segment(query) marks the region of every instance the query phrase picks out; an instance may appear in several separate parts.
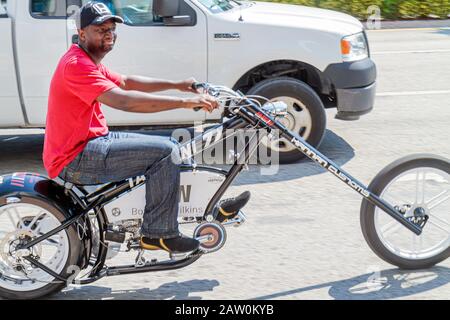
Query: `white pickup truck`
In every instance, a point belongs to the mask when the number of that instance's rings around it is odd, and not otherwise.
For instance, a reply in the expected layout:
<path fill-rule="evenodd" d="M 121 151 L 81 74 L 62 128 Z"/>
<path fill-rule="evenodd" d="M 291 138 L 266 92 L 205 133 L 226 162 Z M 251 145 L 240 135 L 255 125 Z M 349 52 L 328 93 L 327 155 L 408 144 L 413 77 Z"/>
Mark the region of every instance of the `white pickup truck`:
<path fill-rule="evenodd" d="M 370 56 L 366 35 L 360 22 L 351 16 L 337 12 L 301 6 L 269 3 L 226 0 L 102 0 L 114 13 L 123 17 L 126 23 L 118 26 L 118 42 L 105 61 L 106 66 L 119 73 L 145 75 L 156 78 L 179 79 L 194 77 L 198 80 L 228 86 L 246 93 L 286 101 L 289 115 L 285 120 L 285 125 L 297 131 L 315 147 L 320 143 L 326 128 L 325 108 L 337 108 L 337 117 L 344 120 L 354 120 L 373 109 L 376 86 L 376 68 Z M 86 0 L 0 0 L 0 128 L 17 127 L 45 127 L 47 99 L 50 80 L 59 59 L 72 43 L 77 41 L 77 32 L 72 15 Z M 195 121 L 218 122 L 226 115 L 223 109 L 209 113 L 180 110 L 151 114 L 126 113 L 110 108 L 103 108 L 110 126 L 173 126 L 192 125 Z M 297 159 L 301 154 L 280 140 L 274 148 L 279 148 L 281 162 L 289 162 Z"/>

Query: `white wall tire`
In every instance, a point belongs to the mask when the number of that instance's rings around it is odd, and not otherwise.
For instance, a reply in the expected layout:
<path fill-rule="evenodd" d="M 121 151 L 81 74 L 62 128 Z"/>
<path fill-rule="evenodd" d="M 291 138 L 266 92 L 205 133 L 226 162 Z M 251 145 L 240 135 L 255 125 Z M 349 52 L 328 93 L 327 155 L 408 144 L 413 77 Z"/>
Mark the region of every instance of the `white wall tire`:
<path fill-rule="evenodd" d="M 0 207 L 0 274 L 0 297 L 8 299 L 37 299 L 59 291 L 68 285 L 38 268 L 33 268 L 28 264 L 24 263 L 20 264 L 27 270 L 26 275 L 21 271 L 17 271 L 12 268 L 15 258 L 12 254 L 17 235 L 24 235 L 27 231 L 34 238 L 56 227 L 65 219 L 65 215 L 56 208 L 43 200 L 30 197 L 22 197 L 20 202 Z M 77 266 L 79 257 L 80 243 L 75 228 L 71 226 L 37 245 L 32 248 L 39 251 L 41 255 L 39 261 L 57 273 L 66 278 L 72 274 L 67 273 L 68 266 Z"/>

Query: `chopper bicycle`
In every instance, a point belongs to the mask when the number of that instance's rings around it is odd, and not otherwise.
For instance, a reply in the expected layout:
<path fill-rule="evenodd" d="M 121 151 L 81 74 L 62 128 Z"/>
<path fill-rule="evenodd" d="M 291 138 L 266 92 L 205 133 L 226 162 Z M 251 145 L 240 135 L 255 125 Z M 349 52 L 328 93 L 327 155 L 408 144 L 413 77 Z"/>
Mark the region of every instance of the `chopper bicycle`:
<path fill-rule="evenodd" d="M 427 154 L 410 155 L 396 161 L 384 168 L 367 187 L 353 177 L 310 145 L 297 133 L 286 128 L 281 121 L 288 111 L 285 102 L 267 100 L 258 96 L 247 96 L 223 86 L 216 86 L 206 83 L 197 83 L 193 86 L 217 98 L 227 110 L 228 119 L 221 124 L 211 127 L 201 135 L 180 145 L 182 155 L 179 218 L 180 223 L 194 225 L 193 237 L 200 241 L 199 250 L 181 255 L 170 254 L 168 259 L 147 261 L 139 244 L 141 223 L 145 205 L 145 176 L 140 176 L 105 184 L 92 191 L 87 186 L 75 185 L 59 179 L 53 180 L 35 173 L 19 172 L 0 176 L 0 297 L 22 299 L 39 298 L 59 291 L 70 284 L 88 284 L 107 276 L 179 269 L 194 263 L 203 255 L 217 251 L 225 244 L 227 236 L 226 226 L 240 226 L 247 219 L 242 210 L 251 197 L 248 191 L 234 198 L 222 199 L 232 182 L 244 168 L 264 137 L 255 133 L 241 154 L 233 154 L 233 165 L 228 170 L 195 164 L 193 157 L 207 146 L 223 141 L 238 130 L 258 129 L 264 132 L 269 142 L 282 140 L 293 145 L 307 157 L 336 177 L 361 196 L 360 220 L 362 232 L 370 248 L 384 261 L 404 269 L 428 268 L 450 257 L 450 211 L 448 207 L 450 195 L 450 161 L 443 157 Z M 138 252 L 133 264 L 125 265 L 106 265 L 114 245 L 125 246 L 127 252 Z"/>

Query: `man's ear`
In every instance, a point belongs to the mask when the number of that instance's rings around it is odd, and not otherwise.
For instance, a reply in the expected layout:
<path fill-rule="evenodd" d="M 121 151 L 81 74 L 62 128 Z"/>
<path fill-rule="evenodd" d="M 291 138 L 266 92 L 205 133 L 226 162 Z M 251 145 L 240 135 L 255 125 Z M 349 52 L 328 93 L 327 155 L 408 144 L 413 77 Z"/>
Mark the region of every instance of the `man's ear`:
<path fill-rule="evenodd" d="M 82 29 L 78 29 L 79 41 L 84 42 L 85 40 L 85 30 Z"/>

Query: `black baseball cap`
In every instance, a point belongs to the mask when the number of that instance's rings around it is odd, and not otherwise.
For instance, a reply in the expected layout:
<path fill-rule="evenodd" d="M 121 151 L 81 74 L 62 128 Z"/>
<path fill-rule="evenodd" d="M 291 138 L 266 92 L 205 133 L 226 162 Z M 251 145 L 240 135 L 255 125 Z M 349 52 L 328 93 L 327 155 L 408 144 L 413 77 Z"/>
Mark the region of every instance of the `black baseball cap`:
<path fill-rule="evenodd" d="M 94 1 L 90 1 L 81 7 L 79 12 L 78 27 L 80 30 L 90 25 L 99 25 L 110 19 L 114 20 L 117 23 L 122 23 L 125 21 L 119 16 L 113 15 L 108 7 L 103 3 Z"/>

